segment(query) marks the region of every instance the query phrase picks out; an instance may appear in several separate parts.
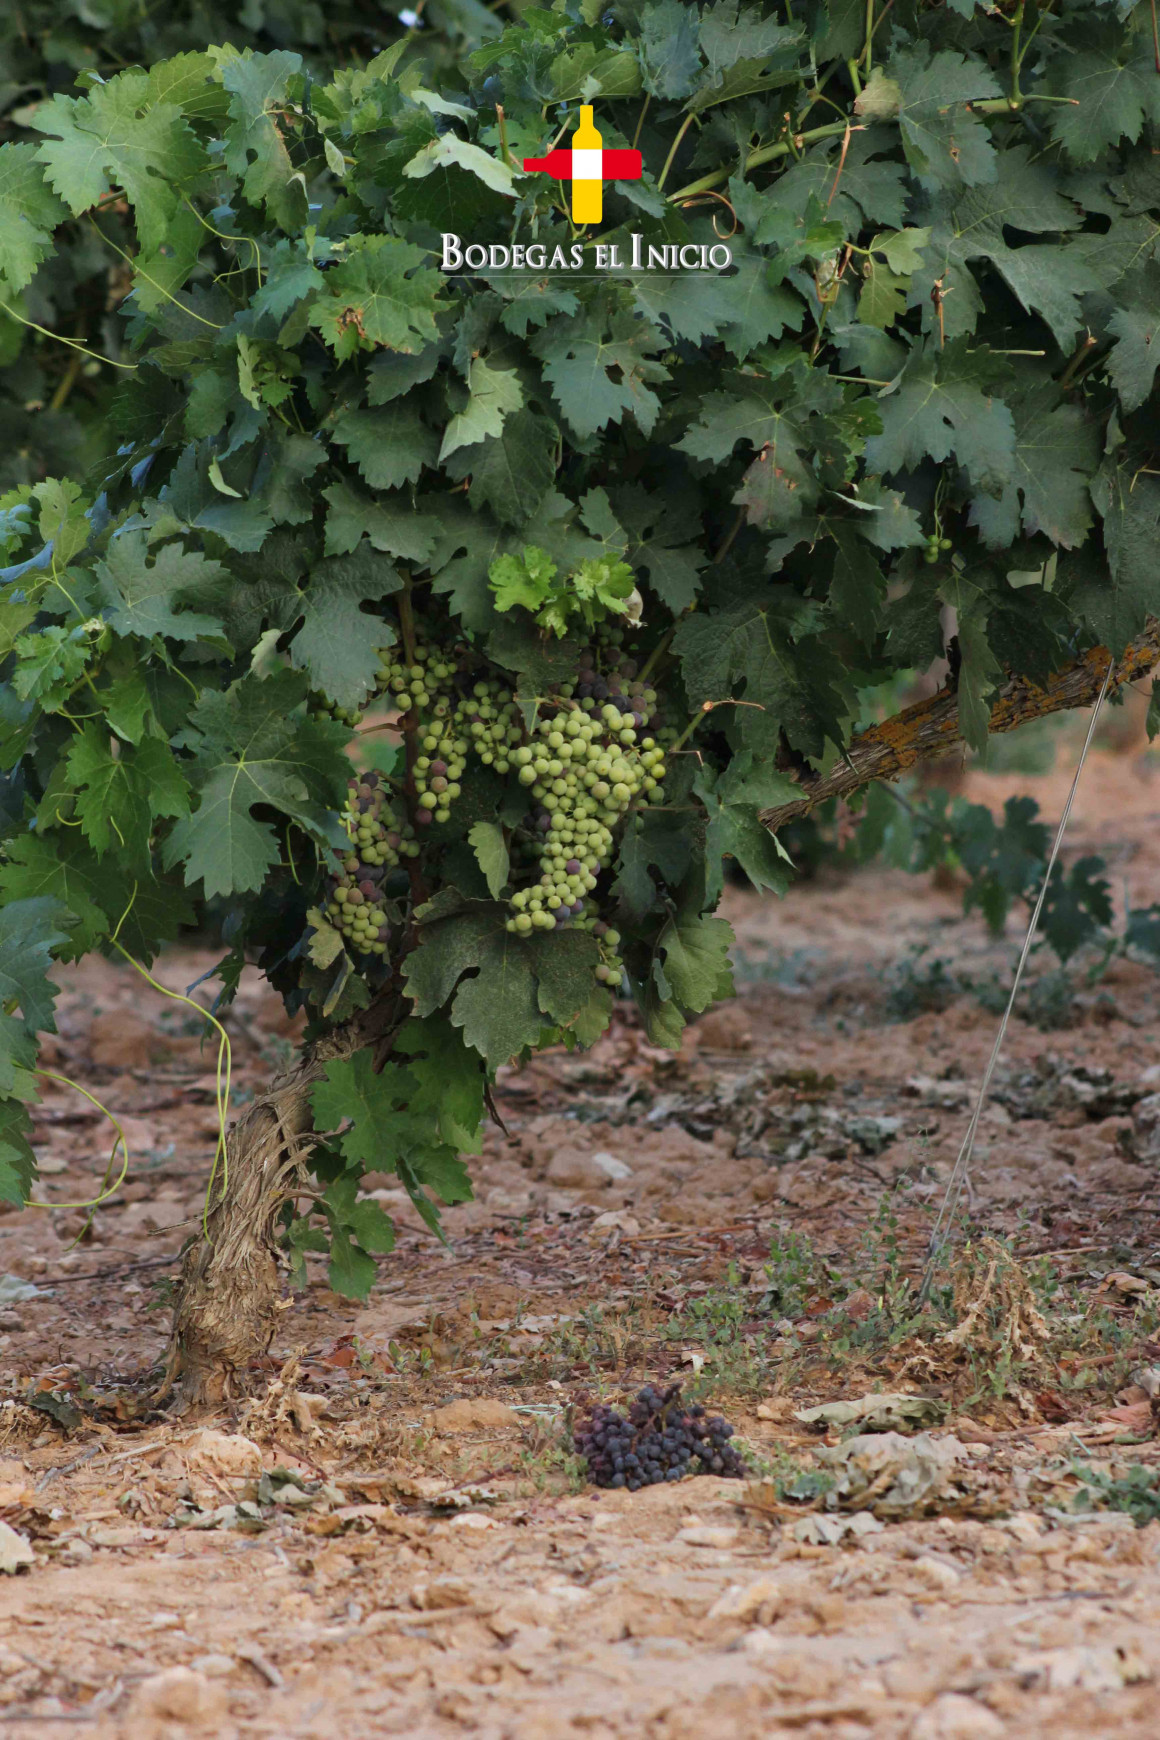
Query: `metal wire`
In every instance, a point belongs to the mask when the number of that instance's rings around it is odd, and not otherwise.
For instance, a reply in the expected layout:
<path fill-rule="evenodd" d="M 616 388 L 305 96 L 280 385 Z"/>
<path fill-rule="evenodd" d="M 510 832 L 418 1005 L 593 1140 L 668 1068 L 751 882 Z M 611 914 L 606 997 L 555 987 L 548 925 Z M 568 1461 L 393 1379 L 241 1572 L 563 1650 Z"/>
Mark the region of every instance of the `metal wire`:
<path fill-rule="evenodd" d="M 926 1265 L 919 1293 L 920 1302 L 928 1297 L 936 1266 L 969 1179 L 969 1170 L 979 1124 L 1008 1028 L 1009 1022 L 1033 942 L 1051 878 L 1072 810 L 1081 774 L 1092 742 L 1097 721 L 1109 686 L 1116 660 L 1109 658 L 1108 667 L 1090 718 L 1084 743 L 1054 840 L 1018 962 L 1008 1000 L 980 1086 L 976 1102 L 930 1237 Z"/>

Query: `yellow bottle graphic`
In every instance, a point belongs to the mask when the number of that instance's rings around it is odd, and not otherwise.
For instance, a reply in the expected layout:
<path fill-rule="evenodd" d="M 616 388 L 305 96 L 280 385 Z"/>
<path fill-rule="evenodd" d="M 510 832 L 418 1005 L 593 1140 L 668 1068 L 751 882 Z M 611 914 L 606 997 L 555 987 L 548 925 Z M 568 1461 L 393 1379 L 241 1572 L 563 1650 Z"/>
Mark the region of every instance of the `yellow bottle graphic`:
<path fill-rule="evenodd" d="M 578 224 L 600 223 L 602 219 L 602 160 L 603 140 L 593 121 L 593 109 L 591 105 L 582 105 L 580 122 L 571 139 L 572 201 L 572 220 Z"/>

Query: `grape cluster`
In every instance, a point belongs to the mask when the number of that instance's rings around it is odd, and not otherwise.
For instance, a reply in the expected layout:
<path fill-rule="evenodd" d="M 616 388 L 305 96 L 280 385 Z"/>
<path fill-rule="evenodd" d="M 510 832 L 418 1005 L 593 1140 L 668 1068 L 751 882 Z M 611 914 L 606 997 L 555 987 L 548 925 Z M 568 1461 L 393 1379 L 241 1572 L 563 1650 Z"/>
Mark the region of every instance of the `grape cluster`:
<path fill-rule="evenodd" d="M 649 1384 L 640 1391 L 625 1416 L 607 1404 L 598 1404 L 576 1428 L 573 1440 L 574 1450 L 585 1458 L 590 1477 L 596 1486 L 636 1491 L 644 1486 L 680 1480 L 687 1473 L 743 1478 L 750 1472 L 730 1442 L 734 1429 L 721 1417 L 706 1418 L 704 1406 L 696 1402 L 682 1408 L 680 1384 L 674 1384 L 662 1391 Z"/>
<path fill-rule="evenodd" d="M 418 719 L 417 753 L 411 769 L 416 799 L 415 821 L 420 827 L 450 820 L 451 805 L 460 795 L 469 752 L 502 775 L 510 771 L 514 746 L 523 739 L 519 711 L 510 689 L 495 679 L 481 678 L 472 682 L 465 668 L 470 655 L 465 650 L 448 654 L 421 644 L 415 647 L 410 665 L 400 649 L 379 649 L 378 677 L 381 688 L 401 713 L 413 713 Z"/>
<path fill-rule="evenodd" d="M 419 623 L 408 647 L 378 648 L 378 689 L 383 701 L 406 717 L 409 752 L 406 794 L 393 795 L 376 773 L 353 781 L 345 821 L 352 848 L 331 880 L 326 912 L 343 933 L 362 953 L 385 954 L 387 918 L 381 892 L 385 872 L 419 853 L 419 839 L 432 822 L 447 823 L 473 760 L 503 776 L 515 775 L 532 805 L 510 842 L 514 891 L 509 899 L 508 931 L 525 936 L 570 925 L 593 934 L 599 945 L 596 981 L 614 990 L 623 982 L 619 933 L 602 918 L 597 880 L 615 857 L 614 831 L 634 802 L 662 802 L 666 745 L 675 735 L 661 723 L 658 697 L 623 646 L 623 629 L 602 623 L 577 658 L 575 679 L 550 686 L 530 724 L 508 681 L 480 670 L 479 653 L 466 643 L 442 644 Z"/>
<path fill-rule="evenodd" d="M 573 924 L 595 931 L 605 946 L 596 978 L 615 988 L 622 974 L 614 951 L 620 937 L 601 922 L 590 896 L 614 854 L 614 830 L 634 800 L 663 801 L 664 751 L 654 732 L 659 728 L 657 692 L 637 677 L 637 668 L 610 636 L 605 644 L 587 648 L 579 656 L 576 682 L 558 685 L 530 734 L 531 741 L 517 746 L 511 758 L 536 805 L 529 818 L 527 857 L 539 865 L 539 879 L 511 896 L 508 930 L 523 935 Z"/>
<path fill-rule="evenodd" d="M 378 774 L 372 771 L 350 781 L 347 807 L 341 818 L 351 842 L 350 852 L 341 861 L 340 869 L 331 875 L 326 910 L 328 917 L 359 952 L 382 956 L 386 952 L 387 917 L 382 898 L 382 884 L 387 871 L 420 852 L 413 828 L 383 785 Z"/>

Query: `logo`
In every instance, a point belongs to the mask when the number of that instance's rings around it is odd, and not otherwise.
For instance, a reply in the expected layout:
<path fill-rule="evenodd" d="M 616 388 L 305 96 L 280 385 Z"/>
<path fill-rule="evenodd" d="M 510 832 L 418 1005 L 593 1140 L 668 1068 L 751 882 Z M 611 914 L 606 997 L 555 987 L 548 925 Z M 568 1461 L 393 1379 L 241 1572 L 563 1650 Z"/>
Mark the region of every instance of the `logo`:
<path fill-rule="evenodd" d="M 602 221 L 602 191 L 605 180 L 636 180 L 642 178 L 642 156 L 639 150 L 627 148 L 604 148 L 602 136 L 594 124 L 592 105 L 581 105 L 579 123 L 573 135 L 571 147 L 553 149 L 545 158 L 523 158 L 523 167 L 526 172 L 544 172 L 562 181 L 571 181 L 572 220 L 578 224 L 598 223 Z"/>
<path fill-rule="evenodd" d="M 693 272 L 721 273 L 733 266 L 732 249 L 724 242 L 666 242 L 658 246 L 634 230 L 611 242 L 578 240 L 553 246 L 539 241 L 483 244 L 450 232 L 441 233 L 443 273 L 510 271 L 514 273 L 571 272 L 588 277 L 605 274 L 658 273 L 675 276 Z M 607 181 L 640 180 L 643 173 L 641 152 L 634 148 L 605 148 L 590 106 L 584 104 L 569 147 L 555 147 L 543 158 L 524 157 L 523 171 L 545 173 L 571 185 L 572 218 L 576 224 L 599 224 L 603 218 L 603 184 Z"/>

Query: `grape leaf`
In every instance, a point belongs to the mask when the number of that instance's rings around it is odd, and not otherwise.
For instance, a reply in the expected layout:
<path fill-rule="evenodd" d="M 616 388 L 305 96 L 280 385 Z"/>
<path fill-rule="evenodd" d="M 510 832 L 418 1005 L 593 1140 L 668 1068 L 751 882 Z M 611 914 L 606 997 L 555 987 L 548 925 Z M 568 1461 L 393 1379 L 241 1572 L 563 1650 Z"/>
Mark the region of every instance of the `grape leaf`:
<path fill-rule="evenodd" d="M 644 8 L 641 18 L 641 71 L 644 88 L 653 96 L 666 101 L 681 99 L 689 95 L 702 65 L 698 44 L 698 18 L 696 10 L 677 0 L 656 0 Z"/>
<path fill-rule="evenodd" d="M 436 337 L 435 314 L 445 305 L 439 298 L 442 276 L 425 265 L 426 250 L 391 235 L 355 236 L 348 245 L 348 256 L 326 272 L 322 291 L 311 308 L 309 318 L 341 360 L 350 357 L 360 349 L 382 345 L 401 352 L 417 353 Z"/>
<path fill-rule="evenodd" d="M 230 125 L 225 129 L 224 165 L 240 180 L 246 198 L 254 205 L 265 204 L 273 220 L 291 229 L 305 216 L 306 198 L 304 185 L 295 177 L 294 166 L 276 116 L 286 106 L 289 79 L 303 66 L 300 55 L 281 49 L 267 54 L 255 53 L 248 48 L 239 53 L 227 50 L 220 61 L 220 77 L 229 98 Z"/>
<path fill-rule="evenodd" d="M 36 1059 L 36 1031 L 55 1032 L 54 1004 L 59 988 L 48 976 L 54 951 L 66 941 L 68 914 L 58 901 L 44 897 L 9 900 L 0 910 L 0 1094 L 10 1094 L 17 1083 L 17 1071 L 31 1068 Z M 10 1006 L 21 1011 L 18 1017 Z"/>
<path fill-rule="evenodd" d="M 1105 461 L 1092 486 L 1093 501 L 1102 520 L 1108 568 L 1097 568 L 1087 583 L 1073 591 L 1070 601 L 1094 634 L 1117 655 L 1143 628 L 1149 616 L 1157 611 L 1156 575 L 1160 567 L 1160 482 L 1151 477 L 1134 477 L 1130 470 L 1111 459 Z"/>
<path fill-rule="evenodd" d="M 537 1043 L 548 1024 L 565 1025 L 586 1007 L 599 954 L 595 939 L 583 933 L 566 931 L 526 939 L 506 932 L 506 908 L 477 902 L 450 916 L 422 926 L 420 946 L 407 958 L 404 976 L 418 1016 L 429 1015 L 451 1000 L 450 1020 L 463 1031 L 464 1040 L 493 1067 Z"/>
<path fill-rule="evenodd" d="M 942 462 L 954 454 L 976 487 L 992 493 L 1010 481 L 1014 467 L 1015 427 L 1010 408 L 989 391 L 990 376 L 985 358 L 969 353 L 961 341 L 941 349 L 915 347 L 897 391 L 879 400 L 883 431 L 866 442 L 866 461 L 872 470 L 888 474 L 916 467 L 929 457 Z"/>
<path fill-rule="evenodd" d="M 90 724 L 76 735 L 65 760 L 69 781 L 75 793 L 75 809 L 84 835 L 101 858 L 115 844 L 126 860 L 147 860 L 153 819 L 188 815 L 188 786 L 168 745 L 155 737 L 145 739 L 135 750 L 120 745 L 114 755 L 107 733 Z"/>
<path fill-rule="evenodd" d="M 1050 120 L 1052 134 L 1077 164 L 1094 163 L 1104 150 L 1125 137 L 1133 141 L 1139 138 L 1145 120 L 1160 121 L 1160 97 L 1151 51 L 1124 58 L 1119 45 L 1110 42 L 1079 48 L 1056 60 L 1053 70 L 1062 74 L 1053 79 L 1053 88 L 1070 101 L 1053 105 Z"/>
<path fill-rule="evenodd" d="M 201 879 L 209 896 L 259 888 L 281 851 L 273 826 L 252 816 L 254 805 L 270 806 L 324 840 L 339 844 L 341 836 L 333 818 L 344 800 L 348 767 L 343 751 L 345 728 L 301 717 L 297 711 L 307 691 L 306 679 L 283 671 L 262 681 L 252 676 L 236 681 L 224 692 L 206 691 L 189 714 L 196 748 L 191 777 L 199 802 L 191 815 L 176 822 L 163 852 L 167 868 L 182 863 L 189 886 Z"/>
<path fill-rule="evenodd" d="M 372 489 L 392 489 L 417 480 L 424 465 L 435 465 L 439 449 L 438 436 L 421 421 L 417 408 L 405 400 L 398 400 L 387 409 L 346 411 L 336 422 L 331 439 L 347 448 L 348 455 Z"/>
<path fill-rule="evenodd" d="M 381 621 L 363 609 L 398 591 L 403 583 L 392 561 L 377 555 L 364 544 L 351 555 L 323 560 L 311 572 L 301 595 L 303 620 L 290 646 L 290 658 L 295 668 L 309 673 L 312 686 L 344 707 L 360 706 L 377 683 L 378 646 L 388 644 Z"/>
<path fill-rule="evenodd" d="M 660 402 L 651 387 L 670 378 L 666 367 L 653 359 L 663 347 L 662 335 L 628 309 L 603 300 L 590 305 L 574 316 L 557 316 L 530 341 L 531 348 L 543 363 L 544 378 L 551 384 L 562 412 L 582 439 L 631 414 L 644 434 L 652 432 Z"/>
<path fill-rule="evenodd" d="M 931 54 L 929 43 L 922 42 L 895 54 L 887 65 L 887 82 L 897 89 L 897 114 L 906 155 L 919 180 L 929 185 L 962 186 L 993 180 L 997 172 L 997 155 L 986 126 L 966 105 L 973 101 L 1001 96 L 1001 88 L 986 64 L 948 49 Z M 888 118 L 876 102 L 863 101 L 875 86 L 869 83 L 854 107 L 871 119 Z"/>
<path fill-rule="evenodd" d="M 501 435 L 474 445 L 462 447 L 455 451 L 447 473 L 454 478 L 470 477 L 469 499 L 473 507 L 486 506 L 504 525 L 522 525 L 535 513 L 555 478 L 557 427 L 548 418 L 523 408 L 505 417 Z"/>
<path fill-rule="evenodd" d="M 179 203 L 178 189 L 193 181 L 206 164 L 206 153 L 177 106 L 153 98 L 148 75 L 131 71 L 105 84 L 94 84 L 86 96 L 73 98 L 58 94 L 37 109 L 36 130 L 47 136 L 35 151 L 56 191 L 76 216 L 97 204 L 112 185 L 122 188 L 132 206 L 142 247 L 153 251 L 161 248 Z"/>
<path fill-rule="evenodd" d="M 653 965 L 653 979 L 665 1001 L 672 999 L 685 1013 L 701 1013 L 713 1002 L 732 995 L 733 985 L 729 953 L 734 939 L 731 926 L 722 918 L 684 912 L 670 918 L 660 933 Z"/>
<path fill-rule="evenodd" d="M 326 522 L 325 549 L 328 555 L 354 552 L 364 536 L 375 549 L 403 560 L 425 563 L 435 548 L 440 527 L 434 516 L 415 511 L 402 494 L 376 498 L 364 495 L 348 482 L 341 481 L 324 489 L 322 495 L 329 505 Z"/>
<path fill-rule="evenodd" d="M 1145 305 L 1117 309 L 1108 321 L 1109 330 L 1118 340 L 1108 359 L 1108 371 L 1125 411 L 1135 410 L 1147 400 L 1151 393 L 1157 368 L 1160 364 L 1160 344 L 1155 343 L 1160 332 L 1159 273 L 1149 277 Z"/>
<path fill-rule="evenodd" d="M 472 826 L 468 833 L 468 838 L 487 883 L 488 891 L 493 899 L 499 899 L 509 878 L 510 866 L 508 846 L 501 826 L 495 822 L 479 821 Z"/>
<path fill-rule="evenodd" d="M 1042 384 L 1014 401 L 1015 447 L 1011 477 L 998 496 L 977 495 L 971 505 L 970 520 L 990 548 L 1007 548 L 1017 540 L 1021 527 L 1029 536 L 1041 531 L 1063 548 L 1073 548 L 1084 541 L 1093 519 L 1088 483 L 1098 457 L 1098 431 L 1079 405 L 1058 402 L 1059 394 L 1053 384 Z"/>
<path fill-rule="evenodd" d="M 7 143 L 0 147 L 0 271 L 9 292 L 18 291 L 30 282 L 39 266 L 52 252 L 54 231 L 66 218 L 67 208 L 45 183 L 44 170 L 37 160 L 36 147 L 30 144 Z"/>
<path fill-rule="evenodd" d="M 494 368 L 481 356 L 471 361 L 468 378 L 470 396 L 467 406 L 448 422 L 439 454 L 440 465 L 458 448 L 500 435 L 505 417 L 523 405 L 523 394 L 517 374 L 511 370 Z"/>
<path fill-rule="evenodd" d="M 186 551 L 179 543 L 167 543 L 154 551 L 152 562 L 145 533 L 127 530 L 113 541 L 104 560 L 96 564 L 100 599 L 110 624 L 117 634 L 142 636 L 164 635 L 187 642 L 223 632 L 221 616 L 186 607 L 220 601 L 226 574 L 220 564 L 198 553 Z"/>

